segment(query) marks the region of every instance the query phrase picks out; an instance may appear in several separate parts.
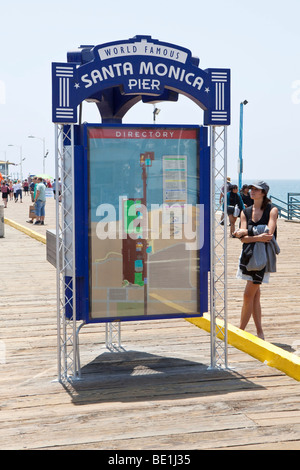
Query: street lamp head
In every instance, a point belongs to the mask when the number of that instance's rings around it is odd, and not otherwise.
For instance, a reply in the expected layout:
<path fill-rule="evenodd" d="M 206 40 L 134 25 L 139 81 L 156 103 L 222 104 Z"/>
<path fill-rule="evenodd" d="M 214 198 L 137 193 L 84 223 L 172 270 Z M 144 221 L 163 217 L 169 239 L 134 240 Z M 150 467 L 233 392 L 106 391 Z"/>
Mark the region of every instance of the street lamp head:
<path fill-rule="evenodd" d="M 244 105 L 248 104 L 248 101 L 246 100 L 244 100 L 242 104 Z"/>

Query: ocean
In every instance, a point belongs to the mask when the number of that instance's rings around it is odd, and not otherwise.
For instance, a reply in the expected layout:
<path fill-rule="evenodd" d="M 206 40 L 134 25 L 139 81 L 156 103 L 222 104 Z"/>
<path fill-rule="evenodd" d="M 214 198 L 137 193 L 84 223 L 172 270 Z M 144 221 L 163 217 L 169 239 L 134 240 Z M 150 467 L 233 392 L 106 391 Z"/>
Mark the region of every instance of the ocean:
<path fill-rule="evenodd" d="M 270 180 L 266 181 L 270 187 L 269 193 L 269 197 L 272 196 L 277 198 L 286 203 L 288 198 L 288 193 L 298 193 L 300 198 L 300 179 L 290 180 L 281 180 Z M 246 179 L 242 181 L 242 184 L 248 184 L 253 183 L 253 180 L 248 180 Z M 232 180 L 232 184 L 237 184 L 237 180 Z"/>

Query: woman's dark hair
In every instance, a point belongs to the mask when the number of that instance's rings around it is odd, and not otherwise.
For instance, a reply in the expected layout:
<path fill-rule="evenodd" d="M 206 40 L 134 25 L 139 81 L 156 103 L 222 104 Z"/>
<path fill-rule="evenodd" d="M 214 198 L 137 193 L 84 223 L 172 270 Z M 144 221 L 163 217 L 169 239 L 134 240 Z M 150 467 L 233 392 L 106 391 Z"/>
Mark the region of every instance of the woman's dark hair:
<path fill-rule="evenodd" d="M 262 191 L 264 195 L 261 207 L 261 210 L 265 210 L 265 209 L 270 202 L 271 204 L 271 200 L 267 197 L 267 193 L 263 190 Z"/>

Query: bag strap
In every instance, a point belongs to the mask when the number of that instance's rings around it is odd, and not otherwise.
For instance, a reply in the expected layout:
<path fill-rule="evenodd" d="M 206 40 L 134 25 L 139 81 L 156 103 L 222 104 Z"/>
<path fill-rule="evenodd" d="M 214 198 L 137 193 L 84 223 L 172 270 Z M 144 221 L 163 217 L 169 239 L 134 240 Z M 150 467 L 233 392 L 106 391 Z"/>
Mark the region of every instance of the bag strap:
<path fill-rule="evenodd" d="M 247 224 L 250 218 L 251 218 L 252 212 L 252 206 L 245 208 L 244 211 L 245 217 L 246 215 L 247 222 Z"/>

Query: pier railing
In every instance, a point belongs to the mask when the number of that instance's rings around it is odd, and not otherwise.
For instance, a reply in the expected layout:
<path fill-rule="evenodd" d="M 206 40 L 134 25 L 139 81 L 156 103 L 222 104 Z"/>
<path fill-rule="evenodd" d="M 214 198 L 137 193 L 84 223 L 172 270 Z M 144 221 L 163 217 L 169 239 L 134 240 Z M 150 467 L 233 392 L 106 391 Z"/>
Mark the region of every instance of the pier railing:
<path fill-rule="evenodd" d="M 278 209 L 279 216 L 288 220 L 296 219 L 300 220 L 300 193 L 288 193 L 287 196 L 287 202 L 281 200 L 271 195 L 270 197 L 272 201 L 272 202 Z"/>

